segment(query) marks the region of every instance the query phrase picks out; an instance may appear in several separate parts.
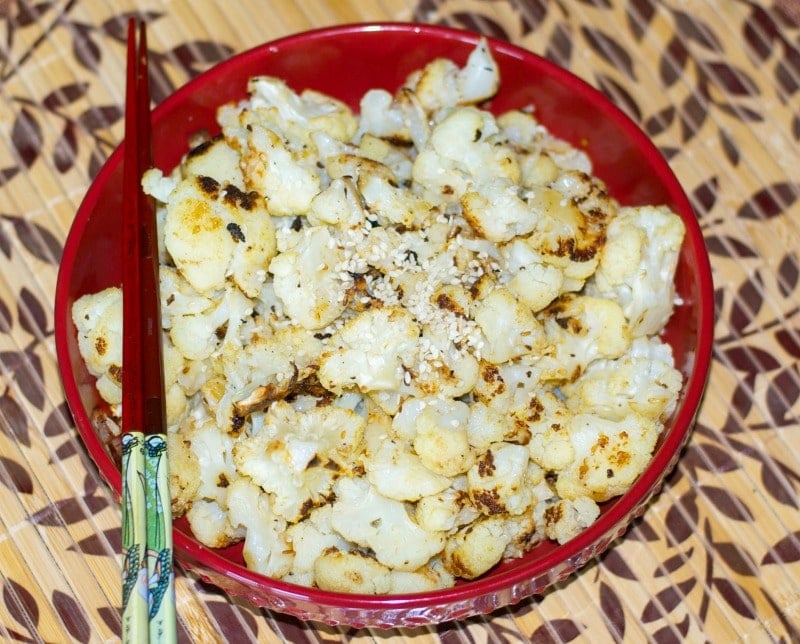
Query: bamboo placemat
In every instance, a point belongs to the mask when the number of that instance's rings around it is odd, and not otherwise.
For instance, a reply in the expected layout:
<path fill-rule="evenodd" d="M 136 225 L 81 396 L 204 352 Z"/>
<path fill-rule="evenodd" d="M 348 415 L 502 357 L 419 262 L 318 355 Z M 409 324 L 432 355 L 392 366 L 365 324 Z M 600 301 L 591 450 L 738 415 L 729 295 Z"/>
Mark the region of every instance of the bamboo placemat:
<path fill-rule="evenodd" d="M 706 237 L 716 282 L 716 345 L 710 381 L 693 437 L 677 468 L 644 516 L 603 556 L 545 594 L 482 618 L 413 630 L 367 631 L 308 624 L 232 600 L 188 574 L 179 574 L 176 589 L 181 641 L 505 642 L 510 641 L 800 641 L 800 428 L 799 424 L 800 282 L 800 4 L 796 0 L 703 2 L 687 0 L 591 0 L 551 2 L 544 0 L 258 0 L 228 1 L 0 0 L 0 595 L 0 638 L 7 641 L 113 641 L 120 636 L 120 511 L 77 438 L 63 401 L 53 343 L 53 297 L 60 253 L 77 206 L 99 165 L 121 139 L 124 74 L 124 25 L 129 11 L 143 12 L 150 22 L 151 57 L 164 80 L 152 87 L 156 101 L 214 62 L 270 39 L 310 28 L 355 21 L 408 20 L 454 25 L 505 38 L 555 60 L 611 96 L 653 137 L 691 196 Z"/>

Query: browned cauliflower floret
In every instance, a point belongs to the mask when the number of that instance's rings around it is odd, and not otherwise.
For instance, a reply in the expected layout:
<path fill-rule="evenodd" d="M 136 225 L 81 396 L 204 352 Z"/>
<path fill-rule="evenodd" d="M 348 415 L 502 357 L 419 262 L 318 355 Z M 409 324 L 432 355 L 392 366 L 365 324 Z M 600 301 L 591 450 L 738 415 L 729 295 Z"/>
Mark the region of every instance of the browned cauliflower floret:
<path fill-rule="evenodd" d="M 231 525 L 244 528 L 245 532 L 244 544 L 242 555 L 249 568 L 268 576 L 279 578 L 291 571 L 293 556 L 291 548 L 286 539 L 286 522 L 273 511 L 269 495 L 245 477 L 240 477 L 232 483 L 228 492 L 228 508 Z"/>
<path fill-rule="evenodd" d="M 97 378 L 97 389 L 104 400 L 115 405 L 122 402 L 121 374 L 122 364 L 122 289 L 112 287 L 94 294 L 85 295 L 76 300 L 72 310 L 72 318 L 76 327 L 79 350 L 89 372 Z"/>
<path fill-rule="evenodd" d="M 506 548 L 511 541 L 511 536 L 506 529 L 506 519 L 500 515 L 481 518 L 460 530 L 453 536 L 448 539 L 442 557 L 445 568 L 454 576 L 466 579 L 473 579 L 483 574 L 500 561 Z"/>
<path fill-rule="evenodd" d="M 333 504 L 332 527 L 346 539 L 362 547 L 371 549 L 380 563 L 396 570 L 413 571 L 424 565 L 444 547 L 445 540 L 444 533 L 427 531 L 417 524 L 409 514 L 404 503 L 380 495 L 369 482 L 361 478 L 341 478 L 334 487 L 336 499 Z"/>
<path fill-rule="evenodd" d="M 332 486 L 340 473 L 349 473 L 356 465 L 355 459 L 364 429 L 365 419 L 349 409 L 331 406 L 313 408 L 300 413 L 284 401 L 276 401 L 271 407 L 264 419 L 263 425 L 255 435 L 243 438 L 237 442 L 233 450 L 233 456 L 238 472 L 248 477 L 263 489 L 274 496 L 273 512 L 291 522 L 298 521 L 314 508 L 330 500 Z"/>
<path fill-rule="evenodd" d="M 170 195 L 167 203 L 164 230 L 165 247 L 178 270 L 198 293 L 207 294 L 223 288 L 228 277 L 245 293 L 252 297 L 257 295 L 266 276 L 265 265 L 276 253 L 275 227 L 264 207 L 263 201 L 256 193 L 243 191 L 231 184 L 222 184 L 212 178 L 191 175 L 179 183 Z"/>
<path fill-rule="evenodd" d="M 634 413 L 615 422 L 592 414 L 578 414 L 573 417 L 569 433 L 575 455 L 574 459 L 568 467 L 560 471 L 556 483 L 556 490 L 562 499 L 574 499 L 585 496 L 600 502 L 621 494 L 627 491 L 649 462 L 659 434 L 660 424 L 656 421 Z"/>
<path fill-rule="evenodd" d="M 365 310 L 347 321 L 330 339 L 331 350 L 324 352 L 319 361 L 319 380 L 329 390 L 339 392 L 349 389 L 356 389 L 363 392 L 399 389 L 403 381 L 403 364 L 411 364 L 419 335 L 419 328 L 411 314 L 401 307 L 385 307 Z"/>

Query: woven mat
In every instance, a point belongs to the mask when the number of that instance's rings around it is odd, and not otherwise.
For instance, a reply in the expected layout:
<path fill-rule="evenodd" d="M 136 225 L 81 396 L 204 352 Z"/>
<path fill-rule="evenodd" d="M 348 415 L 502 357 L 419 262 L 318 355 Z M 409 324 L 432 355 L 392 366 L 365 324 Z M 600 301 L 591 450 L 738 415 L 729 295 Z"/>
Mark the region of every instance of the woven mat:
<path fill-rule="evenodd" d="M 7 641 L 109 641 L 120 637 L 120 511 L 77 438 L 63 401 L 53 343 L 52 304 L 61 249 L 77 207 L 97 168 L 121 139 L 125 16 L 135 8 L 149 16 L 152 57 L 168 81 L 154 88 L 156 100 L 225 56 L 289 33 L 336 23 L 375 20 L 411 20 L 460 26 L 512 41 L 557 61 L 608 94 L 651 134 L 691 196 L 706 237 L 716 282 L 716 347 L 708 390 L 690 444 L 664 489 L 638 521 L 606 554 L 543 595 L 484 617 L 413 630 L 375 632 L 311 625 L 234 601 L 190 575 L 179 573 L 176 588 L 181 641 L 538 642 L 800 640 L 800 429 L 798 422 L 800 323 L 798 300 L 800 221 L 800 5 L 796 0 L 707 2 L 680 0 L 587 0 L 568 2 L 537 0 L 258 0 L 234 1 L 0 0 L 0 586 L 0 639 Z"/>

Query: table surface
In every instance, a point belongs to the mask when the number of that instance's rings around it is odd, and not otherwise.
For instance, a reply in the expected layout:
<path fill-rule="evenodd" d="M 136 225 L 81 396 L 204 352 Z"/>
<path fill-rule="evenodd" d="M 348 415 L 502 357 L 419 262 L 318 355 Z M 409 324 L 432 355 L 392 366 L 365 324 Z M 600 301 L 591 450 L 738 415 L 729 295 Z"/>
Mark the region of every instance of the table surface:
<path fill-rule="evenodd" d="M 800 641 L 800 427 L 797 420 L 800 392 L 800 257 L 800 4 L 795 0 L 702 2 L 693 0 L 591 0 L 551 2 L 544 0 L 141 0 L 0 0 L 0 585 L 0 638 L 6 641 L 114 641 L 120 636 L 120 510 L 79 441 L 63 401 L 53 341 L 53 301 L 60 253 L 75 212 L 95 171 L 121 138 L 124 67 L 123 25 L 130 11 L 143 11 L 150 21 L 150 44 L 175 87 L 227 55 L 293 32 L 344 22 L 391 20 L 442 23 L 491 34 L 550 57 L 611 96 L 654 138 L 692 199 L 712 258 L 717 310 L 713 364 L 705 397 L 690 443 L 659 497 L 608 552 L 544 594 L 484 617 L 411 630 L 369 631 L 308 624 L 235 601 L 179 570 L 176 586 L 181 641 L 503 642 L 508 641 Z"/>

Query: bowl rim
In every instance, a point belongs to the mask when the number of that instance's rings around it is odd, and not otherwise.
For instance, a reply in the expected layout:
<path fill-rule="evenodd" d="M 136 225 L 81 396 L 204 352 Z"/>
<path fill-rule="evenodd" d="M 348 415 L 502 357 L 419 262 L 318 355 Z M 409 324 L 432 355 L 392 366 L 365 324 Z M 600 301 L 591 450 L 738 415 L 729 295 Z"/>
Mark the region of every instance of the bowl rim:
<path fill-rule="evenodd" d="M 192 79 L 153 109 L 153 121 L 179 106 L 197 85 L 247 59 L 257 58 L 306 41 L 328 38 L 344 38 L 355 33 L 411 32 L 433 38 L 454 40 L 474 45 L 483 36 L 494 52 L 522 60 L 534 60 L 560 83 L 596 100 L 598 111 L 624 129 L 638 147 L 644 150 L 653 158 L 658 170 L 659 181 L 665 184 L 686 226 L 685 241 L 698 265 L 694 268 L 699 298 L 696 342 L 693 369 L 686 377 L 683 396 L 672 420 L 672 425 L 683 428 L 667 435 L 651 462 L 626 493 L 617 498 L 601 518 L 565 544 L 559 545 L 539 559 L 450 588 L 413 594 L 375 595 L 339 593 L 301 586 L 269 577 L 226 559 L 213 549 L 203 546 L 180 531 L 174 531 L 175 549 L 231 579 L 290 601 L 312 601 L 321 606 L 369 611 L 408 610 L 461 602 L 500 591 L 547 573 L 563 562 L 574 560 L 624 523 L 623 532 L 629 522 L 658 491 L 690 435 L 709 375 L 713 342 L 713 285 L 710 263 L 702 233 L 689 200 L 673 171 L 656 147 L 633 120 L 596 88 L 563 67 L 521 46 L 462 29 L 430 24 L 379 21 L 350 23 L 313 29 L 277 38 L 238 53 Z M 98 461 L 95 454 L 105 454 L 105 449 L 83 408 L 74 409 L 71 401 L 80 401 L 78 385 L 72 376 L 66 335 L 69 319 L 69 274 L 77 258 L 78 242 L 101 195 L 101 187 L 122 160 L 124 140 L 110 155 L 89 187 L 77 211 L 66 239 L 57 278 L 54 315 L 56 353 L 66 400 L 90 458 L 119 499 L 121 474 L 110 458 Z"/>

